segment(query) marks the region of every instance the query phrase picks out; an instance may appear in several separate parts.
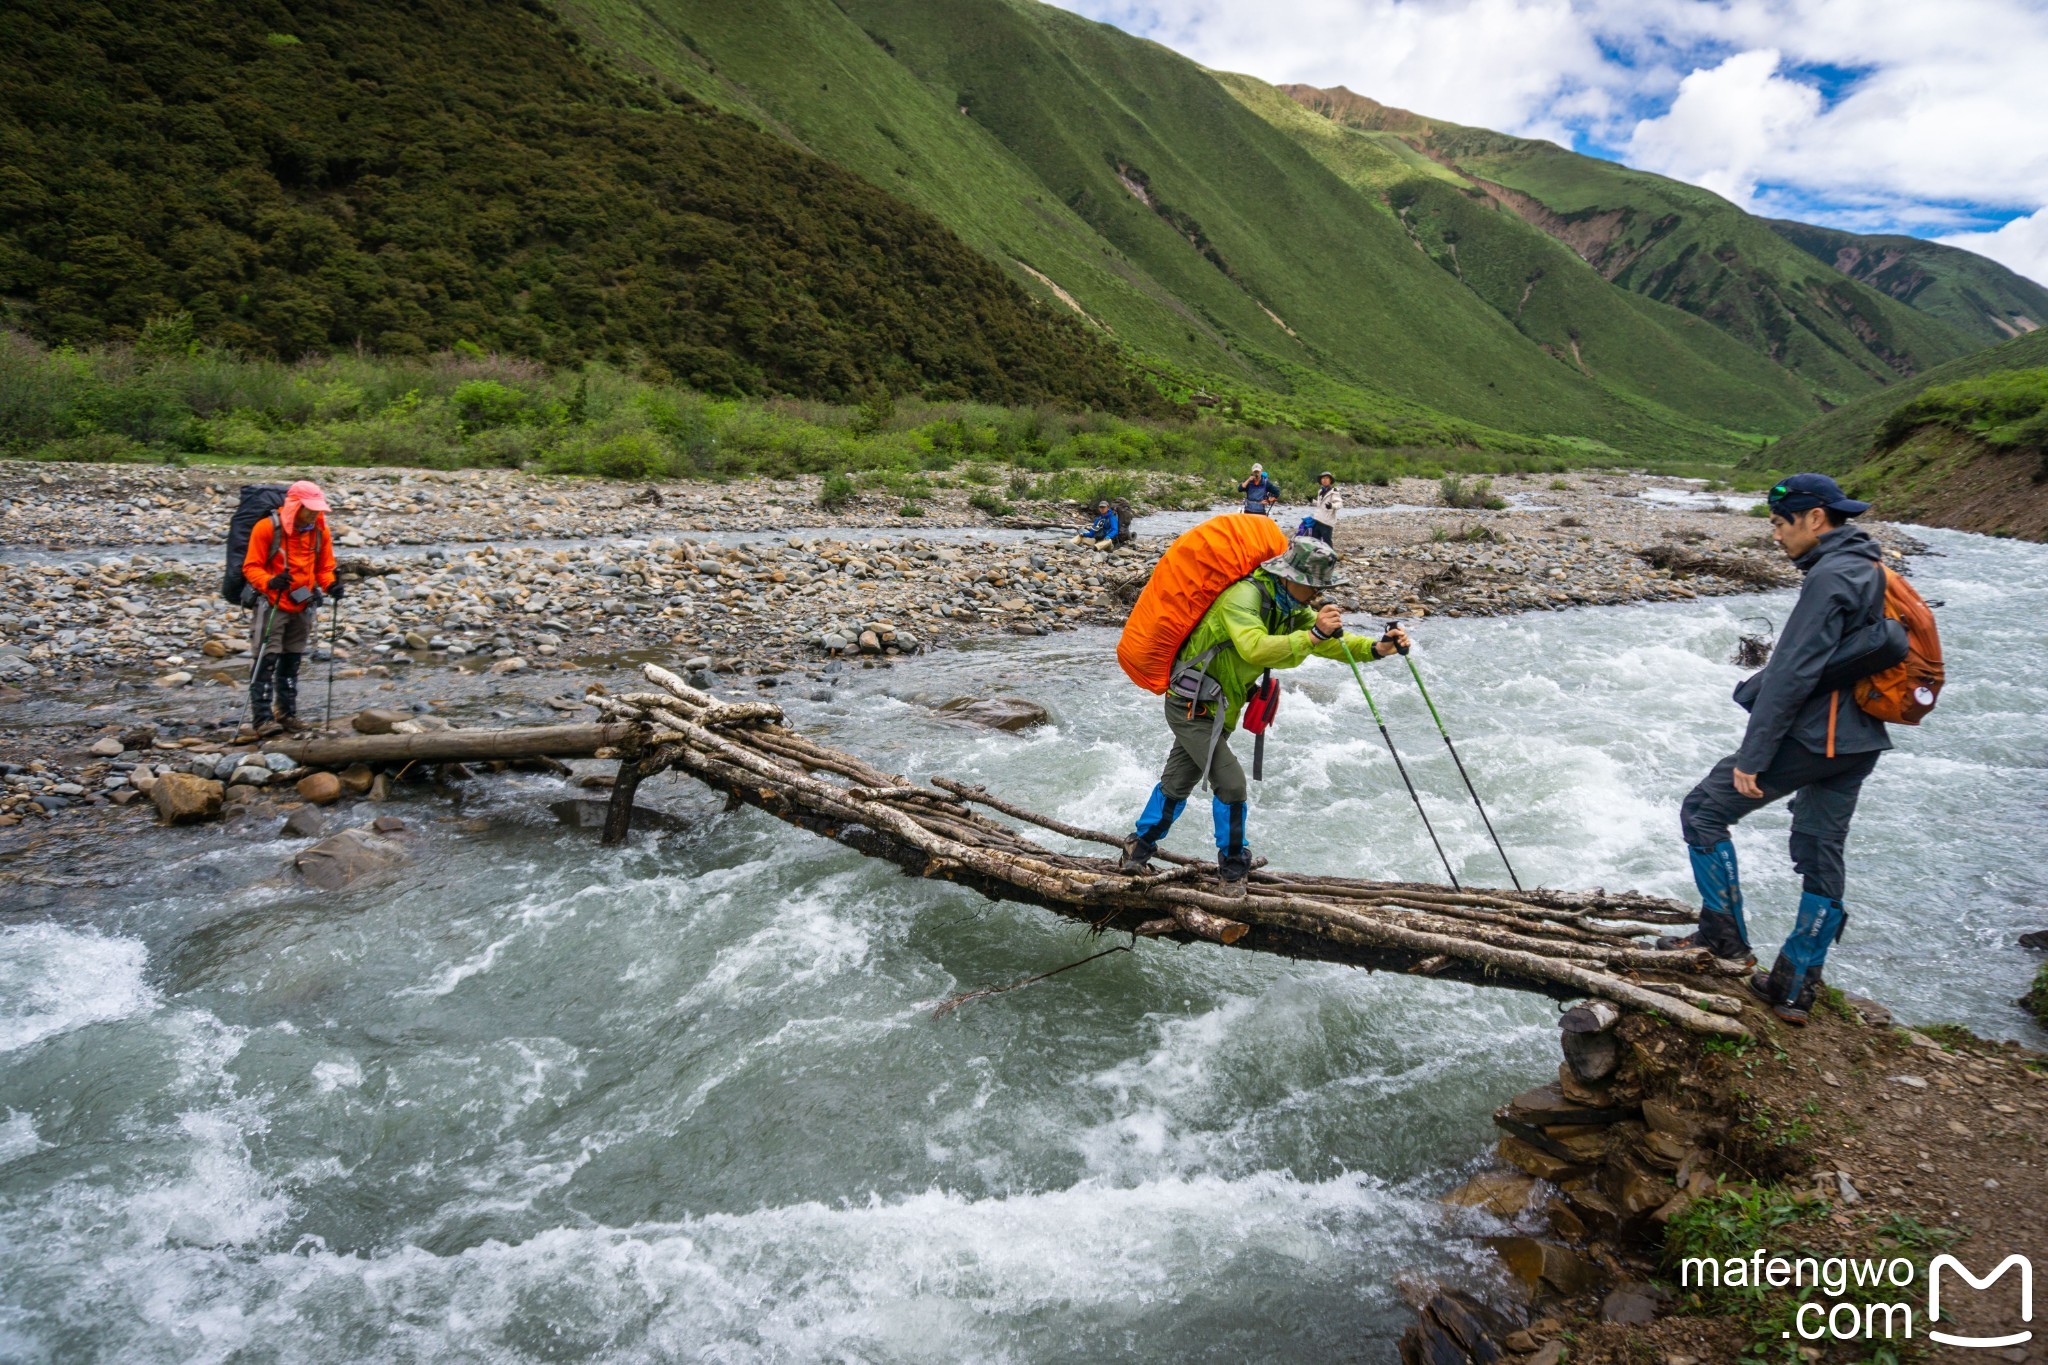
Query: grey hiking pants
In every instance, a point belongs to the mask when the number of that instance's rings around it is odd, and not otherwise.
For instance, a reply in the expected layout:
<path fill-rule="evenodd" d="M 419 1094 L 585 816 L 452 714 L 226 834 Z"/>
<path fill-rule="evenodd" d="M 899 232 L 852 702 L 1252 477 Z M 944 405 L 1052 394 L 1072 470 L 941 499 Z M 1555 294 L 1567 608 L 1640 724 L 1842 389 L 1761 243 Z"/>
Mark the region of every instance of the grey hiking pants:
<path fill-rule="evenodd" d="M 253 610 L 249 646 L 252 658 L 258 655 L 305 654 L 311 649 L 317 613 L 310 609 L 294 612 L 278 610 L 266 599 L 261 599 Z"/>
<path fill-rule="evenodd" d="M 1828 758 L 1792 741 L 1784 742 L 1767 770 L 1757 775 L 1764 796 L 1760 799 L 1742 796 L 1732 785 L 1735 755 L 1724 757 L 1686 797 L 1681 806 L 1681 829 L 1688 845 L 1705 850 L 1728 838 L 1731 827 L 1749 814 L 1791 794 L 1792 827 L 1788 844 L 1794 868 L 1801 874 L 1804 891 L 1835 900 L 1843 899 L 1846 880 L 1844 849 L 1862 783 L 1874 769 L 1880 750 Z"/>
<path fill-rule="evenodd" d="M 1187 700 L 1169 694 L 1165 699 L 1164 714 L 1175 741 L 1167 757 L 1159 783 L 1166 795 L 1175 801 L 1187 800 L 1201 780 L 1204 757 L 1208 756 L 1214 721 L 1209 708 L 1197 708 L 1197 715 L 1189 717 Z M 1233 805 L 1248 800 L 1247 774 L 1229 746 L 1230 731 L 1226 731 L 1217 742 L 1208 777 L 1216 799 Z"/>

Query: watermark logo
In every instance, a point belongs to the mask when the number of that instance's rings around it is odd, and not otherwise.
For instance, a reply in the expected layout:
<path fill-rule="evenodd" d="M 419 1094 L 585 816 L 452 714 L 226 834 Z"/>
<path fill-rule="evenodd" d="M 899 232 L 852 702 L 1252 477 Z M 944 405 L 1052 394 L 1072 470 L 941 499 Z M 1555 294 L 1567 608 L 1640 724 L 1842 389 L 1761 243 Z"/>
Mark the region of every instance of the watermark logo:
<path fill-rule="evenodd" d="M 2020 1287 L 2020 1322 L 2032 1322 L 2032 1269 L 2030 1260 L 2018 1253 L 2010 1255 L 1985 1276 L 1980 1278 L 1953 1256 L 1945 1253 L 1933 1258 L 1928 1271 L 1928 1309 L 1930 1322 L 1940 1319 L 1943 1268 L 1951 1269 L 1976 1290 L 1986 1290 L 2009 1270 L 2018 1267 Z M 1928 1337 L 1945 1345 L 1968 1348 L 1998 1348 L 2024 1344 L 2032 1339 L 2031 1329 L 1993 1338 L 1958 1336 L 1929 1328 Z"/>
<path fill-rule="evenodd" d="M 1841 1341 L 1913 1338 L 1916 1317 L 1910 1302 L 1880 1302 L 1884 1289 L 1911 1289 L 1919 1273 L 1914 1262 L 1902 1256 L 1890 1259 L 1786 1257 L 1758 1248 L 1749 1257 L 1685 1258 L 1680 1264 L 1680 1285 L 1693 1288 L 1806 1290 L 1817 1296 L 1800 1304 L 1793 1316 L 1793 1327 L 1780 1335 L 1812 1341 L 1825 1338 Z M 2016 1268 L 2020 1287 L 2020 1322 L 2032 1321 L 2032 1265 L 2027 1257 L 2014 1252 L 1981 1278 L 1954 1256 L 1943 1253 L 1929 1263 L 1926 1274 L 1926 1336 L 1934 1342 L 1961 1348 L 1991 1349 L 2021 1345 L 2033 1340 L 2031 1328 L 1996 1337 L 1962 1336 L 1933 1327 L 1941 1319 L 1944 1271 L 1951 1271 L 1978 1292 L 1987 1290 Z"/>

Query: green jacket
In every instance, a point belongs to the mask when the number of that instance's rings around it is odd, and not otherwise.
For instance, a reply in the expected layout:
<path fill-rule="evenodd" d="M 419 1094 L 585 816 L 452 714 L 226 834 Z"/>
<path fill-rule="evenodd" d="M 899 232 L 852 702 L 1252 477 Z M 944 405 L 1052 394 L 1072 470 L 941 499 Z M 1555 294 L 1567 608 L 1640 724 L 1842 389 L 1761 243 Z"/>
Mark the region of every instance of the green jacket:
<path fill-rule="evenodd" d="M 1348 644 L 1351 657 L 1362 663 L 1376 659 L 1372 640 L 1354 634 L 1317 642 L 1310 629 L 1316 614 L 1306 607 L 1298 606 L 1278 579 L 1262 570 L 1226 589 L 1212 604 L 1178 656 L 1181 662 L 1192 661 L 1218 643 L 1224 643 L 1204 670 L 1222 686 L 1226 701 L 1225 726 L 1234 729 L 1250 691 L 1264 670 L 1294 668 L 1313 655 L 1342 661 Z"/>

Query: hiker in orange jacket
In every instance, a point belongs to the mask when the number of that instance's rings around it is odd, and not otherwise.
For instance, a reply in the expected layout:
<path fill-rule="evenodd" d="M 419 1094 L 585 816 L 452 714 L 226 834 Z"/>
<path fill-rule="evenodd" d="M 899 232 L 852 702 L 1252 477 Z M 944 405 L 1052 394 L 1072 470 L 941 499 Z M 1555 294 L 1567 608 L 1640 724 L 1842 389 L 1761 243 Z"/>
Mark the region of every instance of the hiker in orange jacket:
<path fill-rule="evenodd" d="M 308 729 L 297 717 L 299 664 L 312 645 L 319 609 L 326 600 L 340 600 L 344 590 L 336 575 L 332 539 L 325 518 L 330 507 L 320 486 L 307 479 L 290 484 L 281 509 L 253 526 L 243 564 L 243 576 L 261 597 L 254 607 L 250 648 L 255 660 L 250 681 L 253 732 L 259 737 Z"/>

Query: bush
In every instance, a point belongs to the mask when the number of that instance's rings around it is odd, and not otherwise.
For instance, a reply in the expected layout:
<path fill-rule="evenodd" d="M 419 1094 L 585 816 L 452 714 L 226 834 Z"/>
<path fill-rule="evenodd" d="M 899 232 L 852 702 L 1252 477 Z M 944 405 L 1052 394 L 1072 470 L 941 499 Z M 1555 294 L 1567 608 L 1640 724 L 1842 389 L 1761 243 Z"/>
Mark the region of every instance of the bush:
<path fill-rule="evenodd" d="M 2048 367 L 1996 372 L 1929 388 L 1893 411 L 1879 431 L 1879 444 L 1883 449 L 1899 445 L 1914 429 L 1931 424 L 1976 434 L 1991 445 L 2022 449 L 2048 447 Z"/>
<path fill-rule="evenodd" d="M 463 431 L 471 433 L 512 424 L 523 419 L 527 405 L 526 395 L 492 380 L 472 380 L 459 385 L 450 396 L 449 402 Z"/>
<path fill-rule="evenodd" d="M 147 447 L 127 436 L 113 432 L 99 432 L 48 443 L 31 452 L 29 458 L 40 461 L 93 463 L 140 463 L 162 458 Z"/>
<path fill-rule="evenodd" d="M 971 495 L 968 500 L 969 506 L 992 516 L 1007 517 L 1015 514 L 1016 509 L 1013 505 L 991 490 L 980 490 Z"/>
<path fill-rule="evenodd" d="M 849 505 L 855 495 L 856 487 L 852 477 L 845 473 L 835 473 L 825 478 L 818 497 L 818 506 L 828 512 L 839 512 Z"/>
<path fill-rule="evenodd" d="M 923 506 L 914 502 L 905 502 L 898 508 L 898 516 L 906 518 L 917 518 L 925 515 L 925 510 Z"/>
<path fill-rule="evenodd" d="M 1468 487 L 1458 474 L 1444 474 L 1439 483 L 1440 500 L 1445 507 L 1468 510 L 1503 510 L 1507 505 L 1506 500 L 1491 492 L 1492 478 L 1478 478 Z"/>

